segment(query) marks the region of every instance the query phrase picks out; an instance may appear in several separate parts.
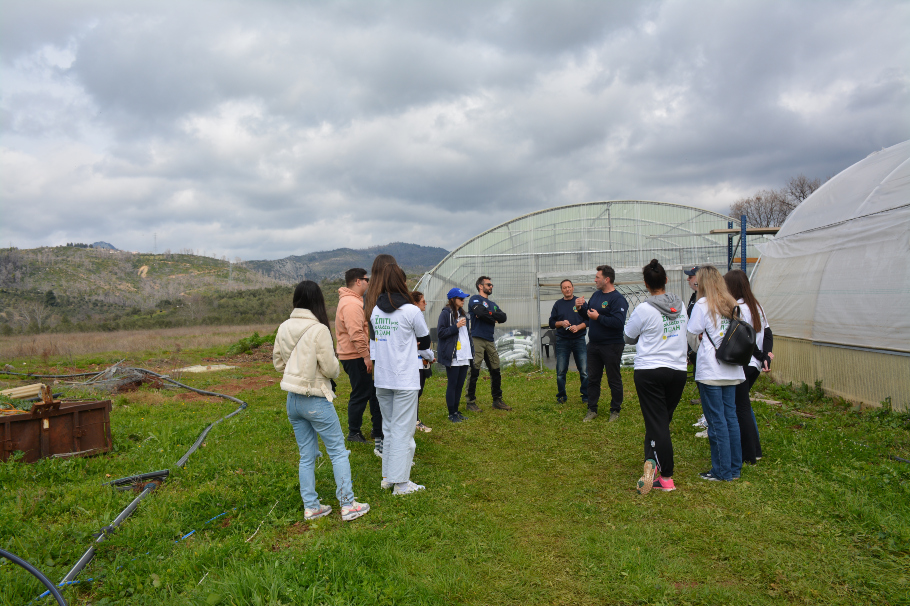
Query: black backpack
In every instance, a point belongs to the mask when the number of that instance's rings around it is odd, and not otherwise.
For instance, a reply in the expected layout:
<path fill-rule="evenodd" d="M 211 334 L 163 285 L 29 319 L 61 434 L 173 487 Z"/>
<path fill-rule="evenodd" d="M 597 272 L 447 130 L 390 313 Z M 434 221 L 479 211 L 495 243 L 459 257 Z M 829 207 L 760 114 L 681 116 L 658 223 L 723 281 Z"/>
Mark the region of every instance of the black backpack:
<path fill-rule="evenodd" d="M 705 334 L 715 349 L 715 356 L 718 361 L 727 364 L 738 366 L 745 366 L 750 363 L 756 344 L 756 334 L 752 325 L 741 320 L 739 307 L 734 308 L 734 314 L 719 346 L 714 343 L 706 329 Z"/>

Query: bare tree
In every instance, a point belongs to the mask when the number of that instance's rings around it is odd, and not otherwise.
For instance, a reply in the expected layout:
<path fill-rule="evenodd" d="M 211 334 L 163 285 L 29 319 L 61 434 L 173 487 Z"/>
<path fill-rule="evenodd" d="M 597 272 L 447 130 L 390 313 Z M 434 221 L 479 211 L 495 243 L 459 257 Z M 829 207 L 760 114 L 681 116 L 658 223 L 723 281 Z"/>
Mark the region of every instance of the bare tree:
<path fill-rule="evenodd" d="M 821 186 L 821 179 L 810 179 L 801 174 L 795 177 L 791 177 L 785 186 L 778 190 L 761 190 L 752 196 L 741 198 L 732 204 L 730 208 L 730 216 L 735 217 L 746 215 L 748 224 L 754 227 L 765 227 L 780 226 L 791 212 L 810 195 Z"/>
<path fill-rule="evenodd" d="M 738 200 L 730 207 L 730 215 L 734 217 L 745 215 L 748 225 L 755 227 L 768 227 L 781 225 L 792 209 L 784 195 L 776 190 L 761 190 L 752 196 Z"/>
<path fill-rule="evenodd" d="M 813 193 L 821 186 L 821 180 L 817 178 L 815 179 L 808 179 L 805 175 L 801 174 L 795 177 L 791 177 L 783 190 L 786 194 L 788 201 L 794 208 L 801 203 Z"/>

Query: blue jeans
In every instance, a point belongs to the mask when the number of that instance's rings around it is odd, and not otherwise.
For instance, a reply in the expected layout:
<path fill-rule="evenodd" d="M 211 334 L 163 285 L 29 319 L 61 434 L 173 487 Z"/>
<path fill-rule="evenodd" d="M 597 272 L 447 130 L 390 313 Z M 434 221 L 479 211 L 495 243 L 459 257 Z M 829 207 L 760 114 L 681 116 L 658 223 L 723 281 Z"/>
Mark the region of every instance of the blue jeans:
<path fill-rule="evenodd" d="M 569 364 L 570 356 L 574 354 L 575 364 L 579 371 L 581 382 L 581 396 L 583 403 L 588 401 L 587 349 L 585 338 L 567 339 L 557 337 L 555 348 L 557 380 L 557 399 L 567 400 L 566 387 L 566 376 Z"/>
<path fill-rule="evenodd" d="M 729 480 L 741 477 L 742 456 L 740 430 L 736 412 L 735 397 L 736 385 L 720 386 L 708 385 L 698 382 L 703 412 L 709 425 L 708 432 L 712 465 L 711 473 L 722 480 Z"/>
<path fill-rule="evenodd" d="M 350 505 L 354 500 L 349 459 L 339 420 L 333 405 L 325 397 L 301 395 L 288 391 L 287 400 L 287 413 L 294 432 L 300 453 L 299 470 L 300 493 L 305 507 L 311 509 L 319 508 L 320 502 L 315 487 L 315 461 L 318 450 L 318 436 L 321 436 L 332 463 L 336 486 L 336 496 L 342 506 Z"/>

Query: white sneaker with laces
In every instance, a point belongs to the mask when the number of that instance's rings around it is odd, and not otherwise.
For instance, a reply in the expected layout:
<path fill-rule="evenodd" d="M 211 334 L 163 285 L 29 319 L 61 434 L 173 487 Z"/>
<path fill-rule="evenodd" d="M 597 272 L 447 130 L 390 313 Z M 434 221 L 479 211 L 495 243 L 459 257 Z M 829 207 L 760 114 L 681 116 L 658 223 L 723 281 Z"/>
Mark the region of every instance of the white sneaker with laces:
<path fill-rule="evenodd" d="M 343 521 L 351 521 L 365 515 L 371 507 L 367 504 L 354 501 L 349 506 L 342 506 L 341 513 L 341 517 Z"/>
<path fill-rule="evenodd" d="M 425 490 L 425 486 L 417 484 L 411 481 L 406 482 L 396 483 L 393 492 L 393 496 L 398 496 L 410 494 L 418 491 Z"/>
<path fill-rule="evenodd" d="M 312 520 L 328 515 L 332 510 L 331 506 L 325 505 L 321 505 L 317 508 L 305 508 L 304 514 L 305 520 Z"/>
<path fill-rule="evenodd" d="M 695 437 L 700 438 L 708 438 L 708 430 L 706 429 L 702 431 L 695 434 Z"/>

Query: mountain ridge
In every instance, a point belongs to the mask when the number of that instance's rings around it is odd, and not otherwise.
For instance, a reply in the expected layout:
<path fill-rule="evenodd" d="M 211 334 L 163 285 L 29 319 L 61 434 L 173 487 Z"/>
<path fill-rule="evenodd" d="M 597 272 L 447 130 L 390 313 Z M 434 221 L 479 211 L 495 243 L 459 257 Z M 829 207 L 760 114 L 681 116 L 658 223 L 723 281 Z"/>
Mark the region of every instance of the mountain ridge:
<path fill-rule="evenodd" d="M 393 242 L 362 249 L 342 248 L 326 251 L 317 251 L 300 255 L 294 255 L 274 260 L 258 260 L 244 261 L 242 265 L 273 279 L 290 282 L 297 282 L 304 279 L 318 280 L 336 280 L 342 278 L 345 271 L 353 267 L 361 267 L 369 271 L 373 260 L 378 254 L 392 254 L 407 273 L 419 273 L 430 270 L 450 252 L 442 248 L 399 242 Z"/>

